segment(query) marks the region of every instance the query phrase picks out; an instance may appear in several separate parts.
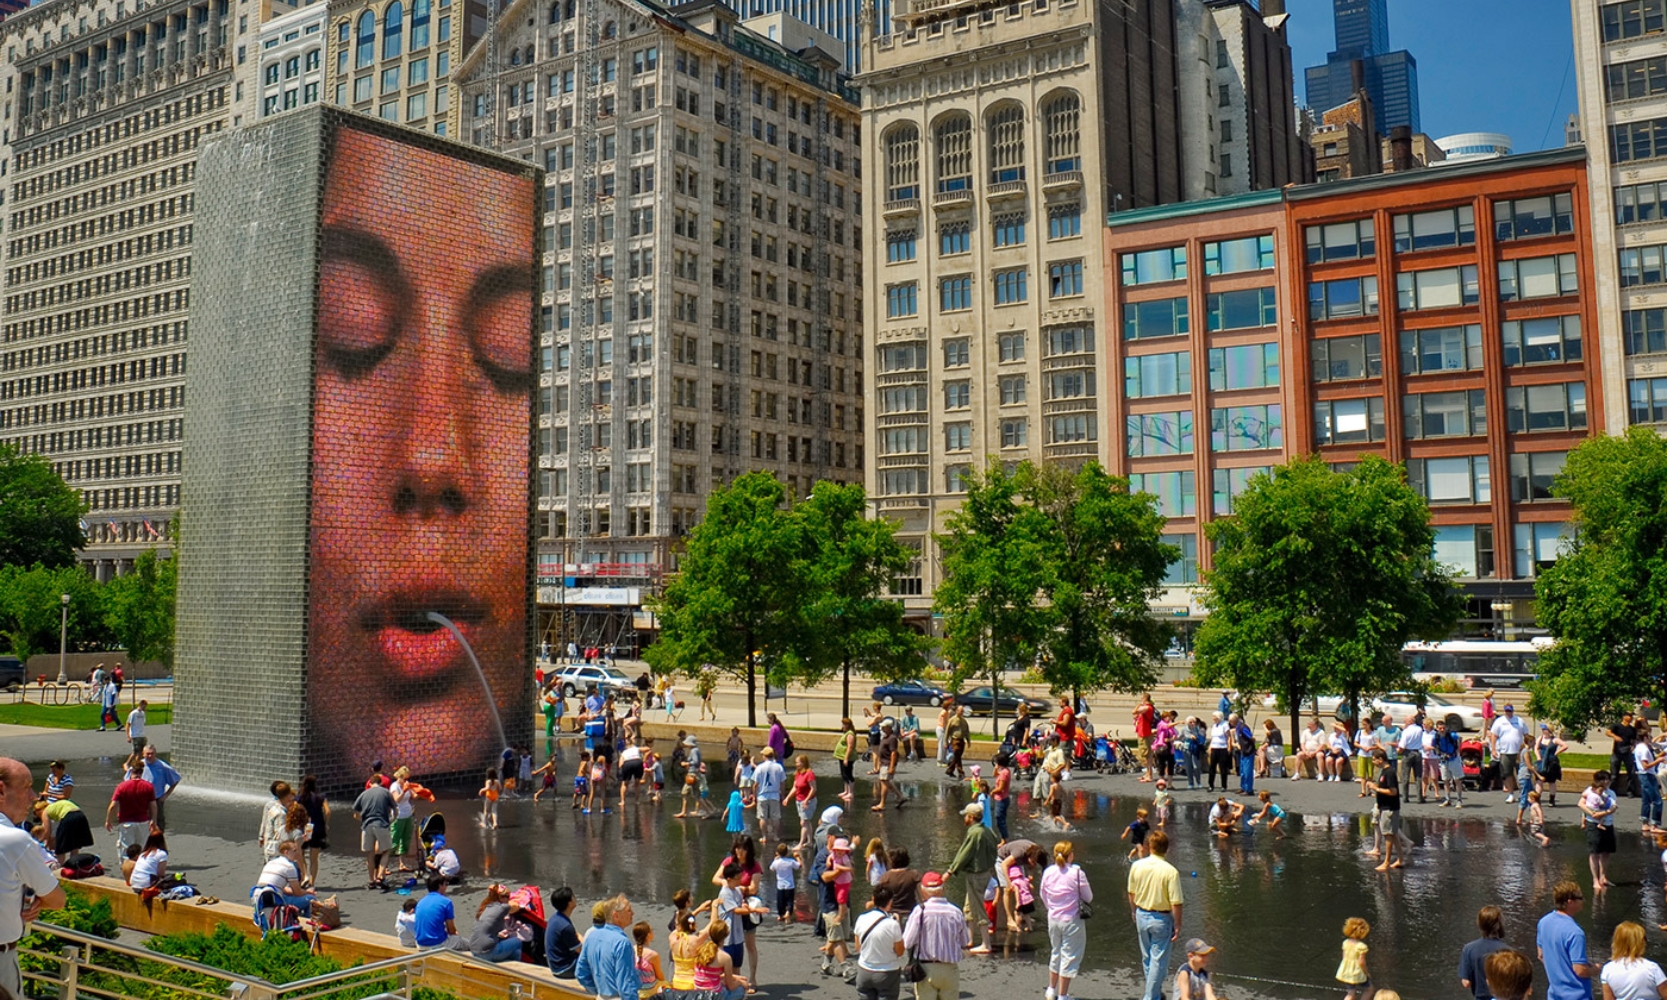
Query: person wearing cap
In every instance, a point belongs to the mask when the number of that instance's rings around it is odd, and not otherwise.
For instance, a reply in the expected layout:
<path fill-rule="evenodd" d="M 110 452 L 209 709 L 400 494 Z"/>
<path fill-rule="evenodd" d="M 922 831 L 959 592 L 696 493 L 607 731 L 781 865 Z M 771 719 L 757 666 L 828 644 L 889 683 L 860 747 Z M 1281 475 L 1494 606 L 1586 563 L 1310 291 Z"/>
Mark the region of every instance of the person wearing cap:
<path fill-rule="evenodd" d="M 1162 1000 L 1162 981 L 1166 978 L 1170 953 L 1182 923 L 1183 897 L 1178 872 L 1166 859 L 1170 839 L 1164 831 L 1157 831 L 1148 838 L 1149 854 L 1130 865 L 1127 886 L 1127 895 L 1137 934 L 1144 972 L 1143 1000 Z"/>
<path fill-rule="evenodd" d="M 778 759 L 776 749 L 770 745 L 762 749 L 763 760 L 754 769 L 754 779 L 757 811 L 760 825 L 760 841 L 766 843 L 781 838 L 782 810 L 782 793 L 786 778 L 785 771 Z"/>
<path fill-rule="evenodd" d="M 876 749 L 876 764 L 880 767 L 879 780 L 879 798 L 877 803 L 871 807 L 871 811 L 884 812 L 889 797 L 895 795 L 899 809 L 904 805 L 904 798 L 895 785 L 895 778 L 900 752 L 900 741 L 897 735 L 895 721 L 888 717 L 881 722 L 881 737 Z"/>
<path fill-rule="evenodd" d="M 433 851 L 432 857 L 425 862 L 425 867 L 444 878 L 448 884 L 459 884 L 462 880 L 462 867 L 456 851 L 448 846 L 444 835 L 435 835 L 430 841 Z"/>
<path fill-rule="evenodd" d="M 1500 770 L 1507 793 L 1507 802 L 1514 802 L 1520 790 L 1516 775 L 1518 760 L 1527 738 L 1526 727 L 1516 716 L 1512 705 L 1506 704 L 1503 708 L 1501 716 L 1496 719 L 1488 734 L 1490 751 L 1494 757 L 1500 761 Z"/>
<path fill-rule="evenodd" d="M 692 734 L 683 739 L 682 746 L 685 750 L 684 765 L 687 774 L 696 778 L 696 786 L 698 790 L 697 812 L 698 818 L 707 818 L 716 814 L 709 798 L 709 785 L 706 771 L 698 741 Z"/>
<path fill-rule="evenodd" d="M 75 782 L 74 778 L 68 775 L 65 763 L 59 760 L 55 760 L 50 763 L 44 794 L 48 802 L 55 802 L 69 797 L 73 792 Z"/>
<path fill-rule="evenodd" d="M 1176 974 L 1174 996 L 1175 1000 L 1216 1000 L 1208 969 L 1209 959 L 1215 949 L 1200 938 L 1190 938 L 1185 945 L 1187 961 Z"/>
<path fill-rule="evenodd" d="M 903 756 L 905 761 L 919 761 L 924 759 L 925 750 L 920 727 L 920 720 L 913 710 L 913 706 L 905 706 L 904 713 L 899 726 Z"/>
<path fill-rule="evenodd" d="M 971 930 L 962 911 L 945 898 L 946 878 L 943 872 L 927 872 L 922 876 L 920 886 L 923 899 L 910 915 L 904 929 L 904 946 L 922 966 L 926 974 L 924 979 L 915 984 L 915 1000 L 959 1000 L 959 965 L 972 940 Z"/>
<path fill-rule="evenodd" d="M 979 803 L 969 803 L 961 809 L 966 830 L 963 842 L 944 874 L 961 876 L 964 887 L 964 913 L 970 931 L 977 930 L 981 939 L 979 945 L 970 950 L 970 954 L 989 954 L 991 950 L 991 932 L 983 906 L 984 891 L 992 876 L 997 856 L 998 844 L 994 831 L 982 824 L 983 808 Z"/>

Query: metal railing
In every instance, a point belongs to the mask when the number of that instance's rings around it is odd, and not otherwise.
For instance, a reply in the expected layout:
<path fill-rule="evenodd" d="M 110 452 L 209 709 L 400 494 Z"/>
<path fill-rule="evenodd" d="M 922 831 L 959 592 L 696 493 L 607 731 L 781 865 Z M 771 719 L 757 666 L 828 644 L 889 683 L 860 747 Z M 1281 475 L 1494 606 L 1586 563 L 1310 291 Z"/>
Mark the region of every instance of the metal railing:
<path fill-rule="evenodd" d="M 183 1000 L 322 1000 L 348 996 L 370 1000 L 393 997 L 409 1000 L 421 982 L 425 961 L 439 953 L 457 956 L 455 952 L 430 949 L 279 985 L 118 941 L 38 922 L 30 929 L 51 939 L 44 948 L 19 947 L 25 997 L 55 997 L 59 1000 L 157 1000 L 159 989 Z M 449 979 L 464 979 L 466 996 L 485 996 L 506 992 L 502 977 L 514 973 L 503 966 L 481 966 L 494 972 L 493 978 L 469 976 L 470 963 L 466 962 Z M 509 982 L 506 995 L 512 998 L 572 996 L 570 992 L 528 975 L 523 982 Z"/>

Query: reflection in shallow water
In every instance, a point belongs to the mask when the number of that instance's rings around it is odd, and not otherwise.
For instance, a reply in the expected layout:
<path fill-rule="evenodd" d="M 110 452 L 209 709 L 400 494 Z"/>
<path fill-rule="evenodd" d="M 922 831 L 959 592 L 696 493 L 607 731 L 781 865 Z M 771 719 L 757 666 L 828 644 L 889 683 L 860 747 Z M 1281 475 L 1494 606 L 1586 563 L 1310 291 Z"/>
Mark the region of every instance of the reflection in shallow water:
<path fill-rule="evenodd" d="M 1410 868 L 1392 878 L 1376 874 L 1361 853 L 1373 840 L 1367 816 L 1341 812 L 1293 814 L 1286 841 L 1255 831 L 1222 842 L 1203 833 L 1210 797 L 1180 791 L 1169 830 L 1187 901 L 1182 937 L 1201 936 L 1220 948 L 1215 968 L 1224 987 L 1275 997 L 1329 995 L 1340 951 L 1342 920 L 1353 915 L 1369 920 L 1373 976 L 1410 997 L 1458 995 L 1454 969 L 1463 943 L 1475 936 L 1474 915 L 1482 905 L 1497 904 L 1505 910 L 1508 941 L 1532 955 L 1534 922 L 1549 908 L 1552 884 L 1565 878 L 1588 882 L 1583 839 L 1568 807 L 1557 810 L 1552 847 L 1542 850 L 1502 821 L 1457 815 L 1407 822 L 1416 844 Z M 473 875 L 550 887 L 568 884 L 585 900 L 621 890 L 639 901 L 665 905 L 676 888 L 688 887 L 703 898 L 731 840 L 718 821 L 675 821 L 676 795 L 653 807 L 646 799 L 607 816 L 585 816 L 569 807 L 574 750 L 566 749 L 557 796 L 539 804 L 507 796 L 500 804 L 500 829 L 488 832 L 475 825 L 476 803 L 462 794 L 443 794 L 435 806 L 448 818 L 448 839 Z M 1068 834 L 1051 834 L 1044 820 L 1028 819 L 1029 789 L 1021 791 L 1011 813 L 1012 833 L 1046 844 L 1068 835 L 1103 904 L 1089 924 L 1088 970 L 1138 968 L 1135 938 L 1124 908 L 1127 846 L 1118 836 L 1151 794 L 1127 779 L 1092 778 L 1069 783 L 1065 814 L 1075 828 Z M 849 831 L 909 847 L 918 869 L 947 865 L 961 841 L 962 787 L 931 780 L 902 781 L 909 805 L 877 816 L 865 787 L 847 818 Z M 1602 956 L 1615 923 L 1635 918 L 1650 927 L 1666 921 L 1656 853 L 1627 832 L 1610 866 L 1617 888 L 1590 901 L 1581 917 L 1595 958 Z M 184 799 L 169 802 L 171 828 L 252 842 L 260 803 Z M 95 817 L 113 786 L 119 761 L 107 759 L 72 762 L 79 802 Z M 336 805 L 335 852 L 355 841 L 344 802 Z M 1030 944 L 1043 950 L 1010 949 L 1015 959 L 1046 962 L 1045 935 L 1036 934 Z M 822 777 L 820 802 L 834 804 L 838 780 Z M 784 832 L 797 836 L 791 807 Z"/>

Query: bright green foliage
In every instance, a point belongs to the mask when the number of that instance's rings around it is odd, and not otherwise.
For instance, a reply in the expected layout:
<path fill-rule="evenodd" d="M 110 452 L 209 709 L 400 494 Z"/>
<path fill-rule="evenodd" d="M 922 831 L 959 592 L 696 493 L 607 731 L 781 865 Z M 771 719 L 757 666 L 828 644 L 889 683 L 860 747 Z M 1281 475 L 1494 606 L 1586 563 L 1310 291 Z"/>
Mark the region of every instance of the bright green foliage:
<path fill-rule="evenodd" d="M 1667 695 L 1667 442 L 1647 428 L 1633 428 L 1623 437 L 1595 437 L 1572 452 L 1553 492 L 1571 502 L 1576 533 L 1572 543 L 1536 581 L 1538 621 L 1558 642 L 1539 657 L 1539 680 L 1530 684 L 1532 713 L 1556 719 L 1574 731 L 1607 721 L 1646 697 L 1660 704 Z"/>
<path fill-rule="evenodd" d="M 1204 685 L 1231 684 L 1243 691 L 1274 691 L 1292 709 L 1291 732 L 1298 731 L 1299 707 L 1310 695 L 1340 693 L 1352 706 L 1361 694 L 1394 686 L 1407 675 L 1399 651 L 1409 639 L 1444 639 L 1462 613 L 1462 601 L 1447 572 L 1432 557 L 1433 539 L 1426 502 L 1407 486 L 1397 465 L 1366 455 L 1352 470 L 1334 473 L 1320 457 L 1297 459 L 1256 478 L 1235 500 L 1233 516 L 1210 523 L 1207 531 L 1216 548 L 1213 569 L 1205 574 L 1203 600 L 1210 613 L 1197 633 L 1197 679 Z"/>
<path fill-rule="evenodd" d="M 667 584 L 654 606 L 660 620 L 660 639 L 643 654 L 654 669 L 696 675 L 705 664 L 746 679 L 749 727 L 757 724 L 757 670 L 761 663 L 767 668 L 803 660 L 807 559 L 802 523 L 790 513 L 783 486 L 770 473 L 754 472 L 742 476 L 709 497 L 706 516 L 690 534 L 678 575 Z"/>
<path fill-rule="evenodd" d="M 1153 496 L 1129 493 L 1127 480 L 1110 477 L 1097 463 L 1089 463 L 1074 474 L 1057 466 L 1024 471 L 1024 480 L 1031 502 L 1043 516 L 1040 643 L 1042 673 L 1053 691 L 1138 691 L 1150 686 L 1172 633 L 1169 624 L 1152 616 L 1149 603 L 1158 596 L 1168 565 L 1181 554 L 1176 547 L 1162 544 L 1163 519 L 1157 512 Z"/>
<path fill-rule="evenodd" d="M 44 457 L 20 453 L 13 444 L 0 445 L 0 566 L 31 566 L 40 564 L 54 569 L 74 564 L 76 551 L 87 542 L 80 521 L 85 508 L 80 495 L 66 484 Z"/>
<path fill-rule="evenodd" d="M 176 573 L 177 565 L 174 559 L 160 559 L 154 549 L 138 556 L 131 572 L 111 580 L 104 587 L 104 620 L 114 640 L 135 661 L 156 661 L 172 667 L 174 651 Z"/>
<path fill-rule="evenodd" d="M 866 493 L 861 485 L 842 486 L 826 481 L 817 483 L 810 497 L 794 509 L 812 558 L 808 565 L 807 635 L 812 641 L 802 678 L 810 682 L 839 670 L 842 677 L 842 715 L 850 716 L 850 684 L 852 669 L 886 680 L 916 678 L 924 669 L 925 639 L 904 625 L 902 603 L 884 597 L 886 586 L 909 565 L 912 555 L 896 539 L 896 526 L 888 520 L 866 518 Z"/>
<path fill-rule="evenodd" d="M 39 565 L 29 568 L 9 565 L 0 567 L 0 636 L 4 636 L 13 654 L 24 660 L 37 653 L 58 651 L 60 637 L 62 594 L 69 594 L 68 634 L 71 645 L 93 645 L 95 649 L 106 637 L 102 587 L 92 578 L 76 567 L 47 568 Z"/>

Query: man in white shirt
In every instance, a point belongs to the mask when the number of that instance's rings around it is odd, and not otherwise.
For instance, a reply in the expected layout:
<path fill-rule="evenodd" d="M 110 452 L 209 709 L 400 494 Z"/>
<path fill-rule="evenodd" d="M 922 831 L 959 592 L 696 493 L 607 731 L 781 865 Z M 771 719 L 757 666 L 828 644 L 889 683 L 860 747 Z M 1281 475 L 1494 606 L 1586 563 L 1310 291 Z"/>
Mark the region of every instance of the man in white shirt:
<path fill-rule="evenodd" d="M 43 909 L 56 909 L 65 906 L 65 894 L 34 839 L 19 826 L 30 813 L 35 794 L 31 773 L 25 764 L 10 758 L 0 757 L 0 992 L 13 997 L 23 997 L 16 945 L 24 935 L 26 927 Z"/>
<path fill-rule="evenodd" d="M 761 751 L 764 759 L 755 769 L 754 778 L 756 785 L 757 810 L 760 823 L 760 842 L 767 842 L 780 839 L 782 808 L 782 792 L 785 780 L 785 771 L 782 765 L 776 761 L 774 749 L 767 746 Z"/>
<path fill-rule="evenodd" d="M 1312 767 L 1317 773 L 1326 745 L 1326 736 L 1317 718 L 1311 717 L 1300 735 L 1300 746 L 1297 756 L 1297 763 L 1290 780 L 1301 780 L 1305 772 Z"/>
<path fill-rule="evenodd" d="M 135 755 L 141 755 L 147 743 L 147 739 L 145 734 L 147 718 L 148 701 L 141 700 L 135 708 L 129 713 L 126 723 L 126 733 Z"/>
<path fill-rule="evenodd" d="M 1494 722 L 1488 735 L 1493 757 L 1500 762 L 1501 774 L 1507 793 L 1507 802 L 1514 802 L 1519 789 L 1516 776 L 1518 761 L 1526 740 L 1526 725 L 1516 717 L 1513 706 L 1508 704 L 1503 707 L 1502 713 Z"/>
<path fill-rule="evenodd" d="M 1231 734 L 1231 726 L 1223 718 L 1219 711 L 1212 714 L 1213 721 L 1208 733 L 1209 760 L 1208 765 L 1210 790 L 1215 791 L 1217 773 L 1221 778 L 1221 788 L 1223 792 L 1227 791 L 1231 769 L 1231 753 L 1229 747 L 1229 741 Z"/>
<path fill-rule="evenodd" d="M 1399 758 L 1399 782 L 1401 786 L 1401 797 L 1404 802 L 1415 788 L 1421 791 L 1421 759 L 1423 747 L 1424 730 L 1421 724 L 1422 716 L 1415 713 L 1402 731 L 1398 742 Z"/>
<path fill-rule="evenodd" d="M 897 995 L 900 989 L 904 954 L 903 927 L 892 914 L 892 886 L 880 885 L 875 888 L 872 899 L 872 906 L 857 918 L 852 932 L 859 947 L 855 985 L 859 996 L 891 997 Z"/>

